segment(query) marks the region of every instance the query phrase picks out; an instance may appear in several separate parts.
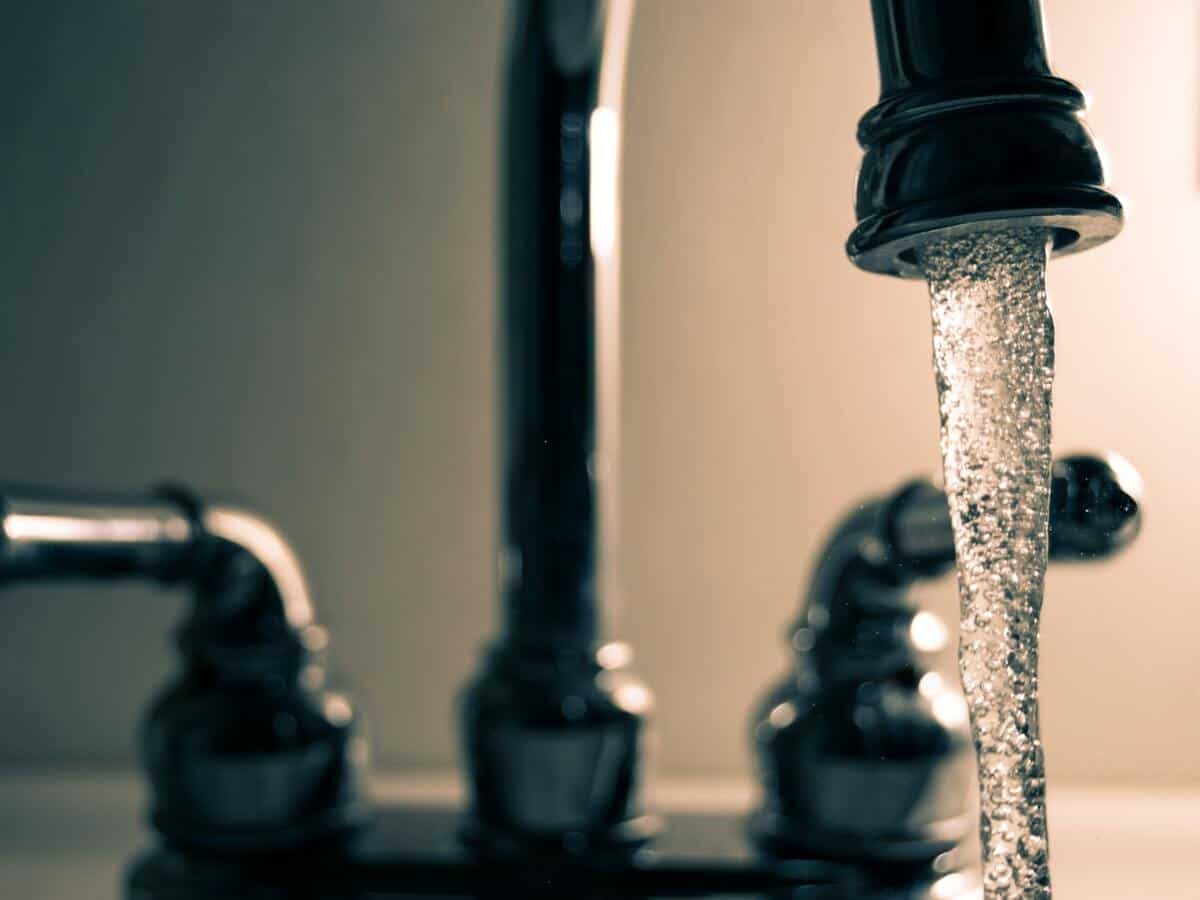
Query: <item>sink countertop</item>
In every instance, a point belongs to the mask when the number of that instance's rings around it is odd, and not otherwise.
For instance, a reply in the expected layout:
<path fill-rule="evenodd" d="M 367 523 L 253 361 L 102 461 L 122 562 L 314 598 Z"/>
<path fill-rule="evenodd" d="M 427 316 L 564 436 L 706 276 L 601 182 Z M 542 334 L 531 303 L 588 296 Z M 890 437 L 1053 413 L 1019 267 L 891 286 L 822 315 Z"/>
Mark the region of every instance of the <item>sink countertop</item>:
<path fill-rule="evenodd" d="M 139 776 L 131 772 L 56 771 L 0 772 L 0 896 L 33 900 L 119 900 L 122 870 L 135 852 L 151 845 L 151 836 L 142 823 L 144 792 Z M 1069 900 L 1200 900 L 1200 788 L 1052 785 L 1049 794 L 1053 876 L 1056 896 Z M 665 778 L 657 787 L 654 800 L 664 809 L 685 812 L 735 812 L 749 809 L 754 801 L 754 786 L 746 778 Z M 373 791 L 380 804 L 457 804 L 462 794 L 456 776 L 439 773 L 377 775 Z"/>

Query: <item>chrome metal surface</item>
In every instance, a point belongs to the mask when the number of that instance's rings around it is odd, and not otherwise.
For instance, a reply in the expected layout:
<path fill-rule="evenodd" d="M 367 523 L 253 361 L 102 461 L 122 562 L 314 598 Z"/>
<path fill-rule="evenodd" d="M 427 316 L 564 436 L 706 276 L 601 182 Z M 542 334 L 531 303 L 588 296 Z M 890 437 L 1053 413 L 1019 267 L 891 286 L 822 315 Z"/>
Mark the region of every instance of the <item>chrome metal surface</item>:
<path fill-rule="evenodd" d="M 621 97 L 632 0 L 523 0 L 514 4 L 507 59 L 503 149 L 500 348 L 502 375 L 502 546 L 500 568 L 508 641 L 591 647 L 601 634 L 606 571 L 615 566 L 615 475 L 618 430 L 619 228 L 617 203 Z"/>
<path fill-rule="evenodd" d="M 202 508 L 199 516 L 202 533 L 209 538 L 226 542 L 244 552 L 258 564 L 269 576 L 288 626 L 296 632 L 314 624 L 314 613 L 306 576 L 294 550 L 278 530 L 261 516 L 248 510 L 226 505 L 209 505 Z"/>
<path fill-rule="evenodd" d="M 124 497 L 13 487 L 0 490 L 0 583 L 72 576 L 107 578 L 122 576 L 155 578 L 167 582 L 205 574 L 198 571 L 211 556 L 214 544 L 225 544 L 251 561 L 269 577 L 280 611 L 290 628 L 298 630 L 314 623 L 313 608 L 307 581 L 298 557 L 277 528 L 255 512 L 224 504 L 203 505 L 169 492 Z"/>
<path fill-rule="evenodd" d="M 1038 0 L 871 0 L 881 76 L 881 101 L 859 122 L 858 139 L 866 152 L 857 183 L 857 226 L 846 244 L 852 262 L 869 271 L 908 277 L 922 277 L 913 252 L 919 245 L 973 231 L 1041 225 L 1052 231 L 1054 255 L 1084 250 L 1114 237 L 1123 225 L 1122 203 L 1105 189 L 1102 161 L 1082 119 L 1084 96 L 1074 85 L 1050 73 Z"/>
<path fill-rule="evenodd" d="M 641 844 L 657 831 L 659 822 L 645 811 L 642 801 L 653 698 L 642 682 L 626 667 L 630 655 L 625 645 L 607 644 L 593 654 L 548 653 L 538 658 L 525 649 L 498 646 L 462 697 L 462 735 L 466 752 L 465 765 L 471 792 L 467 838 L 482 854 L 515 858 L 531 852 L 567 854 L 604 853 Z"/>
<path fill-rule="evenodd" d="M 187 583 L 195 597 L 177 639 L 185 661 L 178 676 L 155 700 L 141 728 L 140 750 L 151 788 L 151 821 L 172 845 L 196 848 L 257 852 L 328 840 L 364 822 L 367 749 L 352 699 L 332 682 L 323 656 L 328 637 L 315 621 L 311 597 L 298 557 L 277 529 L 255 512 L 223 504 L 206 505 L 176 490 L 123 498 L 11 488 L 0 495 L 0 584 L 64 577 L 149 578 L 165 584 Z"/>
<path fill-rule="evenodd" d="M 837 528 L 821 552 L 803 610 L 790 635 L 795 667 L 767 695 L 752 720 L 752 733 L 765 800 L 751 822 L 752 835 L 769 853 L 851 860 L 933 860 L 951 851 L 973 826 L 967 806 L 972 764 L 965 703 L 957 691 L 925 666 L 930 654 L 943 648 L 949 633 L 935 616 L 912 605 L 908 593 L 916 582 L 945 572 L 954 562 L 954 547 L 945 495 L 928 482 L 917 480 L 886 498 L 863 503 Z M 1056 461 L 1053 472 L 1051 511 L 1051 557 L 1055 560 L 1095 559 L 1117 552 L 1134 540 L 1141 522 L 1141 482 L 1131 465 L 1114 454 L 1070 457 Z"/>
<path fill-rule="evenodd" d="M 78 576 L 152 575 L 166 579 L 178 572 L 197 538 L 191 519 L 179 505 L 165 498 L 73 497 L 61 492 L 14 488 L 0 493 L 0 582 Z"/>
<path fill-rule="evenodd" d="M 503 501 L 499 588 L 504 608 L 503 633 L 462 695 L 460 724 L 472 804 L 464 834 L 478 853 L 507 857 L 536 853 L 584 854 L 623 851 L 645 841 L 658 825 L 642 808 L 641 784 L 652 695 L 630 671 L 628 646 L 605 642 L 605 606 L 612 598 L 617 549 L 615 499 L 618 429 L 619 231 L 617 190 L 625 45 L 633 8 L 631 0 L 521 0 L 513 5 L 504 102 L 501 320 Z"/>
<path fill-rule="evenodd" d="M 1051 487 L 1050 554 L 1055 561 L 1094 558 L 1109 555 L 1125 547 L 1138 535 L 1142 522 L 1141 496 L 1143 489 L 1139 476 L 1130 464 L 1116 453 L 1101 456 L 1078 455 L 1061 458 L 1053 464 Z M 904 565 L 936 569 L 951 565 L 954 560 L 954 547 L 945 495 L 925 482 L 916 482 L 892 501 L 889 513 L 888 533 L 892 551 Z"/>

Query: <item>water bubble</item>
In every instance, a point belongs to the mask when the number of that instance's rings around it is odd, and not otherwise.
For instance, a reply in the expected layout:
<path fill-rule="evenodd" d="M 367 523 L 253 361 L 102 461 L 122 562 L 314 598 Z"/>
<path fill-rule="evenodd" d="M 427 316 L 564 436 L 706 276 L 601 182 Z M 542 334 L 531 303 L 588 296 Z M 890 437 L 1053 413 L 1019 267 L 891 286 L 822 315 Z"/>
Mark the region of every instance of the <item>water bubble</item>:
<path fill-rule="evenodd" d="M 1045 862 L 1047 847 L 1045 839 L 1039 835 L 1027 834 L 1018 839 L 1018 853 L 1023 857 L 1033 862 Z"/>
<path fill-rule="evenodd" d="M 990 866 L 985 872 L 985 889 L 992 891 L 1005 891 L 1012 883 L 1012 868 L 1005 863 L 1002 862 L 998 864 Z"/>

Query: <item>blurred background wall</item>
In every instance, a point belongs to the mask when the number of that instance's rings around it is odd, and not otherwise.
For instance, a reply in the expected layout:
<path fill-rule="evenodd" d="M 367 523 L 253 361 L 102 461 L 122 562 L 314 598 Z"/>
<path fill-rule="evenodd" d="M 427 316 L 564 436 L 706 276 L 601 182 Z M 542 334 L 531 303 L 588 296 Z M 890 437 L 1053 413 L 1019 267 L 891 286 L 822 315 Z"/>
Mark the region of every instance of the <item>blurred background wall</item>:
<path fill-rule="evenodd" d="M 307 564 L 342 664 L 365 693 L 383 766 L 444 769 L 455 762 L 452 700 L 493 628 L 495 151 L 503 6 L 494 0 L 29 1 L 2 4 L 0 55 L 0 479 L 136 488 L 168 477 L 253 500 L 286 528 Z M 845 260 L 841 244 L 851 228 L 856 120 L 878 94 L 868 3 L 835 0 L 643 0 L 634 21 L 627 95 L 624 183 L 624 575 L 628 599 L 619 622 L 659 700 L 660 767 L 677 773 L 745 770 L 748 709 L 785 663 L 783 635 L 821 537 L 853 500 L 940 466 L 924 286 L 864 275 Z M 1055 427 L 1058 450 L 1118 448 L 1142 470 L 1150 492 L 1145 533 L 1135 549 L 1112 563 L 1051 572 L 1043 632 L 1044 730 L 1052 778 L 1200 781 L 1199 540 L 1199 362 L 1197 8 L 1191 0 L 1045 0 L 1054 67 L 1092 92 L 1091 119 L 1131 213 L 1124 235 L 1104 249 L 1053 264 L 1049 282 L 1059 327 Z M 0 595 L 0 763 L 128 763 L 137 717 L 173 665 L 167 636 L 184 603 L 174 594 L 127 587 L 17 589 Z M 949 618 L 957 604 L 948 580 L 925 594 Z"/>

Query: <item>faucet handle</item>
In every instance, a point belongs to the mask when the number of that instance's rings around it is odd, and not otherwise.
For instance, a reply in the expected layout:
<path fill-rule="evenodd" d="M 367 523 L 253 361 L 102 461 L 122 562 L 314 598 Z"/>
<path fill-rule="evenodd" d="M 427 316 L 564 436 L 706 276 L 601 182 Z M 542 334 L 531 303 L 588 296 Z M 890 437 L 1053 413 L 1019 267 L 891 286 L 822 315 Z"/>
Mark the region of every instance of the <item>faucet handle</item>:
<path fill-rule="evenodd" d="M 0 584 L 48 578 L 146 576 L 169 582 L 182 573 L 196 537 L 195 526 L 185 509 L 165 496 L 146 494 L 133 496 L 69 493 L 56 489 L 0 488 Z"/>
<path fill-rule="evenodd" d="M 1102 455 L 1072 455 L 1056 459 L 1052 471 L 1049 532 L 1049 557 L 1055 561 L 1088 560 L 1107 557 L 1128 546 L 1140 531 L 1142 480 L 1132 465 L 1118 454 L 1110 452 Z M 939 574 L 954 563 L 953 538 L 945 493 L 926 481 L 911 482 L 886 501 L 884 532 L 893 564 L 916 575 Z"/>
<path fill-rule="evenodd" d="M 1062 458 L 1055 463 L 1050 520 L 1050 556 L 1057 560 L 1086 560 L 1106 557 L 1126 547 L 1136 538 L 1141 528 L 1143 483 L 1139 474 L 1126 459 L 1110 451 L 1102 456 L 1075 455 Z"/>
<path fill-rule="evenodd" d="M 915 581 L 938 574 L 954 564 L 954 542 L 945 493 L 924 480 L 910 483 L 886 499 L 862 505 L 837 528 L 821 554 L 805 609 L 792 633 L 794 668 L 765 698 L 753 719 L 752 732 L 765 800 L 750 822 L 753 839 L 770 854 L 785 857 L 810 855 L 871 865 L 926 865 L 953 852 L 972 826 L 966 803 L 970 774 L 970 741 L 966 706 L 958 692 L 935 672 L 925 671 L 922 658 L 946 636 L 935 615 L 915 609 L 908 594 Z M 1051 489 L 1050 556 L 1057 560 L 1099 559 L 1126 547 L 1137 534 L 1141 516 L 1141 482 L 1131 465 L 1117 455 L 1063 457 L 1054 464 Z"/>
<path fill-rule="evenodd" d="M 14 488 L 0 489 L 0 587 L 36 580 L 89 577 L 93 579 L 148 578 L 165 585 L 184 583 L 194 590 L 190 613 L 176 638 L 185 663 L 177 677 L 153 702 L 140 730 L 140 752 L 151 790 L 153 824 L 172 848 L 240 854 L 336 842 L 365 821 L 367 751 L 359 713 L 351 698 L 334 683 L 325 662 L 326 633 L 316 622 L 307 584 L 297 555 L 273 525 L 249 510 L 199 501 L 176 489 L 125 496 Z"/>

